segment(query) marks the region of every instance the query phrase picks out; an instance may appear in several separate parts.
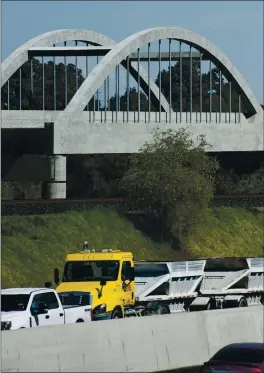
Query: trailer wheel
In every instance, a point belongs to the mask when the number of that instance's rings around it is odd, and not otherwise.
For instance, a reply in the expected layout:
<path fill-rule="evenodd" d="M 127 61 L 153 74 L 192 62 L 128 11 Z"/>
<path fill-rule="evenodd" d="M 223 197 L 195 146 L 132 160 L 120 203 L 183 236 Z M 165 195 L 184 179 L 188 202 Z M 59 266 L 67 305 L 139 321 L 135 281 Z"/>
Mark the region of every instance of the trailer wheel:
<path fill-rule="evenodd" d="M 199 305 L 192 305 L 192 304 L 188 307 L 188 311 L 190 312 L 195 311 L 208 311 L 216 308 L 216 304 L 214 300 L 215 299 L 209 299 L 207 303 Z"/>
<path fill-rule="evenodd" d="M 121 311 L 118 309 L 116 309 L 112 312 L 111 319 L 122 319 L 123 317 Z"/>
<path fill-rule="evenodd" d="M 166 306 L 160 306 L 158 309 L 157 313 L 160 315 L 167 314 L 171 313 L 170 312 L 169 308 Z"/>
<path fill-rule="evenodd" d="M 198 310 L 201 311 L 208 311 L 212 309 L 213 307 L 212 308 L 212 304 L 211 300 L 206 304 L 204 305 L 199 307 Z"/>
<path fill-rule="evenodd" d="M 212 304 L 211 299 L 205 307 L 204 310 L 211 310 L 212 308 Z"/>
<path fill-rule="evenodd" d="M 241 298 L 239 302 L 238 307 L 247 307 L 248 306 L 247 301 L 245 298 Z"/>

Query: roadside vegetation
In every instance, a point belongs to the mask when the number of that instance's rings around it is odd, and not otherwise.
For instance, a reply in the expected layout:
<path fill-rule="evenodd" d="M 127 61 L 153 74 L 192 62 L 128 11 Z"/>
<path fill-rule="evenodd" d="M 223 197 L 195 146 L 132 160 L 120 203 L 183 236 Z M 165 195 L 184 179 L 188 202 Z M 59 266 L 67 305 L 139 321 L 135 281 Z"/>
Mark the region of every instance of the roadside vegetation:
<path fill-rule="evenodd" d="M 53 268 L 57 266 L 62 270 L 66 253 L 81 251 L 83 240 L 88 239 L 91 247 L 100 250 L 104 248 L 113 248 L 132 251 L 136 260 L 181 260 L 189 258 L 223 256 L 263 256 L 263 230 L 264 212 L 234 208 L 222 207 L 206 210 L 195 230 L 183 240 L 181 250 L 176 250 L 171 242 L 159 238 L 156 230 L 149 229 L 144 223 L 144 218 L 140 216 L 125 216 L 111 208 L 93 208 L 85 212 L 67 212 L 60 214 L 25 216 L 11 216 L 2 218 L 2 261 L 1 265 L 2 273 L 2 288 L 8 287 L 43 286 L 46 281 L 53 281 Z"/>
<path fill-rule="evenodd" d="M 181 249 L 183 239 L 196 225 L 213 197 L 214 189 L 214 179 L 219 166 L 216 159 L 209 157 L 206 152 L 210 146 L 202 135 L 193 140 L 190 133 L 183 129 L 177 131 L 169 130 L 163 131 L 158 129 L 153 132 L 153 140 L 143 146 L 137 154 L 133 155 L 130 166 L 128 170 L 121 181 L 128 203 L 134 209 L 141 211 L 152 220 L 157 221 L 160 225 L 164 233 L 171 233 L 171 238 L 176 246 Z"/>
<path fill-rule="evenodd" d="M 113 154 L 102 157 L 97 155 L 77 156 L 69 157 L 69 169 L 73 168 L 76 172 L 77 164 L 80 170 L 78 174 L 74 172 L 68 174 L 67 178 L 68 198 L 97 198 L 118 197 L 122 196 L 122 191 L 120 187 L 120 180 L 128 169 L 130 159 L 128 155 Z M 233 169 L 227 170 L 220 168 L 216 173 L 214 185 L 216 194 L 221 195 L 230 194 L 264 194 L 264 165 L 250 174 L 237 174 Z M 1 198 L 6 200 L 19 199 L 41 199 L 41 187 L 43 185 L 39 182 L 14 182 L 2 180 L 1 187 Z M 101 168 L 103 162 L 107 163 L 107 167 Z M 87 190 L 81 190 L 85 184 Z M 119 166 L 118 172 L 116 171 Z"/>

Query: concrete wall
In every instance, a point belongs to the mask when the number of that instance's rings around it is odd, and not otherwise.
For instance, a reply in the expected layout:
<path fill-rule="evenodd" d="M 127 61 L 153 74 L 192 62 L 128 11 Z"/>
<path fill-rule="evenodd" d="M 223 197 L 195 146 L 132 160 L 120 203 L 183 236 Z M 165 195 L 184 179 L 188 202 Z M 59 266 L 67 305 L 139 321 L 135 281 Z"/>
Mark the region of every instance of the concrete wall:
<path fill-rule="evenodd" d="M 39 371 L 96 372 L 123 372 L 127 371 L 142 372 L 154 372 L 160 370 L 167 370 L 201 364 L 208 359 L 220 348 L 229 343 L 250 341 L 263 342 L 263 306 L 255 306 L 247 308 L 216 311 L 196 312 L 186 314 L 182 313 L 178 314 L 96 322 L 85 324 L 76 324 L 46 327 L 6 332 L 2 332 L 2 371 L 35 372 Z"/>

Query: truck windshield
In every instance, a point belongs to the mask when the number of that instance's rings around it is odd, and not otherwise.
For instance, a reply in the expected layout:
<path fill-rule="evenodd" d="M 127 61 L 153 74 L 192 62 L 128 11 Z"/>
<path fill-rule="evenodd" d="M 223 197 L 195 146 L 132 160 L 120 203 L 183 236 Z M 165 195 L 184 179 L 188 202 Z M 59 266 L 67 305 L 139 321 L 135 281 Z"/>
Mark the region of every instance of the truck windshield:
<path fill-rule="evenodd" d="M 18 311 L 22 311 L 26 310 L 29 301 L 30 295 L 31 294 L 16 294 L 8 295 L 4 294 L 6 295 L 1 295 L 1 311 L 3 312 Z"/>
<path fill-rule="evenodd" d="M 119 271 L 119 261 L 110 260 L 108 261 L 102 260 L 104 261 L 76 261 L 66 262 L 64 270 L 63 278 L 63 282 L 70 282 L 93 281 L 99 281 L 104 280 L 109 281 L 113 281 L 117 280 L 118 275 Z"/>

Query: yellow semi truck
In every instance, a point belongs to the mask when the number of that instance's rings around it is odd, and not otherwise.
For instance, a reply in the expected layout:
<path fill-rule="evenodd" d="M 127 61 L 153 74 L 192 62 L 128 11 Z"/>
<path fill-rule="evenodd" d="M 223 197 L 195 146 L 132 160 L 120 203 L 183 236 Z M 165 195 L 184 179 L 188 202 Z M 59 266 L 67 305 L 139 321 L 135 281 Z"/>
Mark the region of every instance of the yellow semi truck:
<path fill-rule="evenodd" d="M 58 268 L 54 269 L 54 281 L 57 286 L 56 290 L 64 307 L 76 305 L 88 304 L 92 305 L 92 320 L 102 320 L 138 316 L 164 314 L 188 311 L 235 307 L 243 307 L 263 303 L 264 258 L 244 258 L 244 268 L 236 268 L 231 265 L 229 268 L 222 268 L 220 259 L 220 268 L 215 268 L 219 259 L 213 259 L 213 265 L 211 269 L 210 260 L 172 261 L 135 262 L 132 252 L 124 252 L 117 250 L 104 250 L 97 252 L 88 248 L 88 243 L 86 240 L 82 252 L 67 255 L 61 282 Z M 52 283 L 46 283 L 47 288 Z"/>
<path fill-rule="evenodd" d="M 74 294 L 79 294 L 81 299 L 82 294 L 89 293 L 91 296 L 91 303 L 93 311 L 93 320 L 100 320 L 121 318 L 125 317 L 125 309 L 134 305 L 135 300 L 134 264 L 133 255 L 129 252 L 121 252 L 117 250 L 108 250 L 97 252 L 84 248 L 84 252 L 71 254 L 67 255 L 61 284 L 59 281 L 59 273 L 58 269 L 54 269 L 54 280 L 57 285 L 57 290 L 63 303 L 67 303 L 67 298 Z"/>

